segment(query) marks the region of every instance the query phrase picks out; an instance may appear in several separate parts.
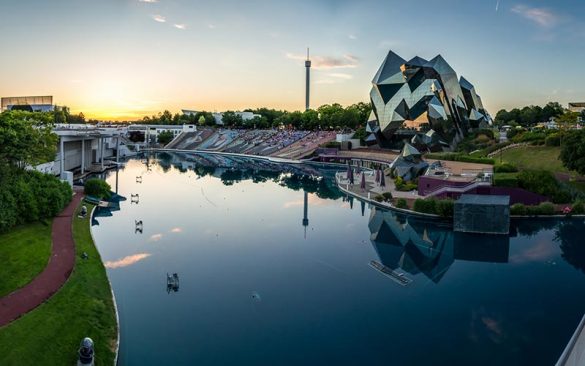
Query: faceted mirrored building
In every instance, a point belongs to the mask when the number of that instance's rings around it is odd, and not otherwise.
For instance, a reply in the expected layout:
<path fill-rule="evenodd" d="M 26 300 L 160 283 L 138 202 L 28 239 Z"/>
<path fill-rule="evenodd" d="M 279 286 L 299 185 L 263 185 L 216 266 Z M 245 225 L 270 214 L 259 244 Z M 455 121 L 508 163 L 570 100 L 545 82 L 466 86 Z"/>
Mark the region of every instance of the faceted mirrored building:
<path fill-rule="evenodd" d="M 488 127 L 491 123 L 491 118 L 484 108 L 480 98 L 472 84 L 464 78 L 458 79 L 456 72 L 440 55 L 428 61 L 417 56 L 407 61 L 390 51 L 373 79 L 370 95 L 372 106 L 372 112 L 367 124 L 367 144 L 390 148 L 401 148 L 407 142 L 420 149 L 433 151 L 450 150 L 472 129 Z"/>

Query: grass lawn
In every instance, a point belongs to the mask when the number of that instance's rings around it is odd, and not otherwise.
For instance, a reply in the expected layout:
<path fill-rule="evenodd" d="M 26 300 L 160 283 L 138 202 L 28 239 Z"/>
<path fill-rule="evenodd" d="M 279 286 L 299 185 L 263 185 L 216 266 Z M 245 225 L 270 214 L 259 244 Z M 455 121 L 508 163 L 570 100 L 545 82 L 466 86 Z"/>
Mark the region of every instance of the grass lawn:
<path fill-rule="evenodd" d="M 51 247 L 51 221 L 45 224 L 41 223 L 29 224 L 12 229 L 10 232 L 0 235 L 0 298 L 27 284 L 39 274 L 46 266 L 50 257 Z"/>
<path fill-rule="evenodd" d="M 507 150 L 502 153 L 502 161 L 510 163 L 518 167 L 519 170 L 535 170 L 542 169 L 554 172 L 559 172 L 570 173 L 562 164 L 559 158 L 560 152 L 560 147 L 537 146 L 535 147 L 520 147 Z M 493 158 L 495 159 L 496 163 L 500 163 L 500 154 L 496 154 Z"/>
<path fill-rule="evenodd" d="M 82 338 L 88 336 L 94 340 L 96 349 L 96 365 L 112 365 L 114 360 L 115 345 L 117 334 L 117 327 L 113 302 L 105 269 L 91 238 L 88 215 L 85 219 L 74 218 L 73 230 L 77 253 L 75 268 L 70 278 L 60 291 L 41 306 L 12 323 L 0 329 L 0 365 L 75 365 L 77 358 L 77 351 Z M 80 259 L 81 252 L 88 252 L 89 260 Z M 90 210 L 91 206 L 86 204 Z"/>

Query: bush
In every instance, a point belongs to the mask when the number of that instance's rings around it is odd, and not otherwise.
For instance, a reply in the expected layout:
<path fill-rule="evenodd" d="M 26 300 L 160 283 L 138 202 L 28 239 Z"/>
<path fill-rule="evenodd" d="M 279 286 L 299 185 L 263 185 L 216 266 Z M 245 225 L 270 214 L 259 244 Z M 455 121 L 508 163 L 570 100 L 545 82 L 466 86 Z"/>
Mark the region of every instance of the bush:
<path fill-rule="evenodd" d="M 431 153 L 424 156 L 427 158 L 440 160 L 455 161 L 483 164 L 495 165 L 495 160 L 491 158 L 477 158 L 466 154 L 448 153 Z"/>
<path fill-rule="evenodd" d="M 503 164 L 498 164 L 494 166 L 494 172 L 497 173 L 509 173 L 518 172 L 518 168 L 514 165 L 509 163 L 501 163 Z"/>
<path fill-rule="evenodd" d="M 389 192 L 385 192 L 383 193 L 382 194 L 382 195 L 385 201 L 389 201 L 392 200 L 393 197 L 391 193 Z"/>
<path fill-rule="evenodd" d="M 570 192 L 558 182 L 551 172 L 542 170 L 526 170 L 518 173 L 518 186 L 529 191 L 551 198 L 554 203 L 566 203 L 571 201 L 572 196 Z"/>
<path fill-rule="evenodd" d="M 537 206 L 527 206 L 526 209 L 526 214 L 530 216 L 547 215 L 552 215 L 555 213 L 553 204 L 549 202 L 544 202 Z"/>
<path fill-rule="evenodd" d="M 66 183 L 61 181 L 53 176 L 44 174 L 34 171 L 26 171 L 18 169 L 6 168 L 2 168 L 3 175 L 0 178 L 0 221 L 0 232 L 4 232 L 16 225 L 37 221 L 53 217 L 62 211 L 65 206 L 70 202 L 72 195 L 71 187 Z"/>
<path fill-rule="evenodd" d="M 518 175 L 515 173 L 498 173 L 493 176 L 495 177 L 494 178 L 493 185 L 499 187 L 508 187 L 515 188 L 519 186 L 518 179 Z"/>
<path fill-rule="evenodd" d="M 394 181 L 395 182 L 396 190 L 399 191 L 403 191 L 405 192 L 414 190 L 418 188 L 417 184 L 413 182 L 404 182 L 404 180 L 400 177 L 396 177 Z"/>
<path fill-rule="evenodd" d="M 517 203 L 517 204 L 512 205 L 510 209 L 510 214 L 513 215 L 521 216 L 525 216 L 527 212 L 526 207 L 524 204 Z"/>
<path fill-rule="evenodd" d="M 454 201 L 450 199 L 442 199 L 444 200 L 440 200 L 436 201 L 436 212 L 439 216 L 444 217 L 453 217 L 454 209 Z"/>
<path fill-rule="evenodd" d="M 432 214 L 437 214 L 436 204 L 436 200 L 434 199 L 419 199 L 421 198 L 414 200 L 414 204 L 413 207 L 414 211 L 423 213 Z"/>
<path fill-rule="evenodd" d="M 583 201 L 576 201 L 572 206 L 571 214 L 580 215 L 585 214 L 585 205 Z"/>
<path fill-rule="evenodd" d="M 109 199 L 111 194 L 111 189 L 110 185 L 106 182 L 100 179 L 93 178 L 86 181 L 84 187 L 84 192 L 86 195 L 93 196 L 99 198 L 105 199 Z"/>
<path fill-rule="evenodd" d="M 400 198 L 396 200 L 395 207 L 402 209 L 408 209 L 408 205 L 406 200 L 404 198 Z"/>
<path fill-rule="evenodd" d="M 545 141 L 545 145 L 548 146 L 560 146 L 561 140 L 561 134 L 559 133 L 555 133 L 546 137 Z"/>
<path fill-rule="evenodd" d="M 372 198 L 377 202 L 383 202 L 385 200 L 383 196 L 380 194 L 377 195 Z"/>

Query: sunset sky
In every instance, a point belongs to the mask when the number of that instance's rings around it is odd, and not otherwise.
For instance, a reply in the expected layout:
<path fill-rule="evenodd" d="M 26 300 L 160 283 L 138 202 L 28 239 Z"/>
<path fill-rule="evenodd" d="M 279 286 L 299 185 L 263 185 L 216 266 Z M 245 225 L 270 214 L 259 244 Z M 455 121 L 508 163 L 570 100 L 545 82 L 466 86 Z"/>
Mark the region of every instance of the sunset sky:
<path fill-rule="evenodd" d="M 313 62 L 311 106 L 337 102 L 345 105 L 367 100 L 372 78 L 390 48 L 407 60 L 416 55 L 429 59 L 440 53 L 462 75 L 472 82 L 492 115 L 502 108 L 544 103 L 552 99 L 566 105 L 570 101 L 585 101 L 585 16 L 585 3 L 581 0 L 534 1 L 486 0 L 369 0 L 361 1 L 339 0 L 251 1 L 139 0 L 2 0 L 0 7 L 0 31 L 2 35 L 2 56 L 0 60 L 0 96 L 53 95 L 55 103 L 68 106 L 75 112 L 83 112 L 88 117 L 104 119 L 134 119 L 166 109 L 177 112 L 182 108 L 213 111 L 236 110 L 265 106 L 279 109 L 298 110 L 304 108 L 304 54 L 310 46 Z"/>

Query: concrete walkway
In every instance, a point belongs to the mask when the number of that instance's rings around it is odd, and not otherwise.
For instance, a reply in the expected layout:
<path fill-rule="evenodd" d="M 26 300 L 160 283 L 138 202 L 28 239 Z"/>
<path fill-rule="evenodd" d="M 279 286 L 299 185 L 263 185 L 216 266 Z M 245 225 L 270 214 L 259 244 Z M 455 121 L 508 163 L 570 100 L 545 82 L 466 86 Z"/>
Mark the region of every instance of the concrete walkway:
<path fill-rule="evenodd" d="M 0 328 L 39 306 L 59 290 L 68 279 L 75 265 L 75 245 L 72 234 L 72 220 L 76 209 L 83 196 L 82 192 L 77 191 L 69 205 L 65 208 L 61 214 L 54 218 L 52 228 L 52 245 L 51 256 L 48 264 L 43 271 L 33 280 L 25 286 L 0 299 Z"/>

